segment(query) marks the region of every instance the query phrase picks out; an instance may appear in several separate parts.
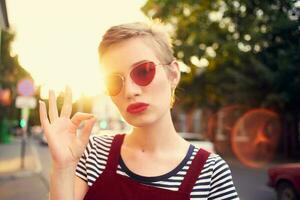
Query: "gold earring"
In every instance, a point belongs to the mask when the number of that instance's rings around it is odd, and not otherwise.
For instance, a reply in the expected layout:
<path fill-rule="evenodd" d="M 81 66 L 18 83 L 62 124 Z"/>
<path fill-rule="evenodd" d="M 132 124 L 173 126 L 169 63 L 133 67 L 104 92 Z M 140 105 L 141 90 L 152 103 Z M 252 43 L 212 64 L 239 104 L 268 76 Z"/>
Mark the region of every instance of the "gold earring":
<path fill-rule="evenodd" d="M 175 88 L 172 88 L 171 91 L 171 95 L 170 108 L 173 108 L 175 101 Z"/>

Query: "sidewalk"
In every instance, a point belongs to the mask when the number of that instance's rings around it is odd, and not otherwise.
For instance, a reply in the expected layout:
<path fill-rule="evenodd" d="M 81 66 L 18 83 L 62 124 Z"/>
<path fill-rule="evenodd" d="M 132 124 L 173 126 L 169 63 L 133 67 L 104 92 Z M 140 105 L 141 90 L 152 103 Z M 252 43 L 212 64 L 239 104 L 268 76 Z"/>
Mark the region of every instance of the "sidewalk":
<path fill-rule="evenodd" d="M 24 160 L 24 166 L 25 167 L 21 168 L 21 138 L 14 138 L 10 144 L 0 144 L 0 200 L 22 200 L 26 199 L 31 200 L 44 200 L 48 199 L 47 194 L 48 193 L 47 182 L 44 178 L 41 172 L 42 170 L 41 164 L 33 141 L 29 137 L 26 143 L 26 148 Z"/>

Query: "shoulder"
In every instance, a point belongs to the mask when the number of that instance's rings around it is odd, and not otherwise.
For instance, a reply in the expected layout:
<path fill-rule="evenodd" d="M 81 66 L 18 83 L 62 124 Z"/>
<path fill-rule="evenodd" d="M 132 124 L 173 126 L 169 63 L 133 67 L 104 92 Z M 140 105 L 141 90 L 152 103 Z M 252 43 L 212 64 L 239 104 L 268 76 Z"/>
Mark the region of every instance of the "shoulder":
<path fill-rule="evenodd" d="M 210 176 L 211 174 L 210 181 L 209 198 L 216 199 L 239 199 L 233 180 L 232 175 L 230 168 L 228 164 L 220 155 L 213 153 L 211 153 L 206 163 L 209 166 L 210 170 Z"/>
<path fill-rule="evenodd" d="M 116 135 L 94 135 L 90 137 L 89 142 L 86 148 L 85 152 L 87 161 L 92 162 L 95 164 L 103 163 L 104 160 L 105 162 L 108 160 L 108 156 L 112 145 L 113 140 L 115 136 Z"/>
<path fill-rule="evenodd" d="M 226 165 L 228 166 L 225 160 L 219 155 L 215 153 L 208 152 L 209 154 L 209 155 L 203 167 L 203 171 L 204 170 L 208 168 L 211 170 L 213 170 L 215 169 L 223 166 Z M 195 156 L 200 149 L 196 147 L 195 146 L 192 154 L 191 159 L 194 159 Z M 203 149 L 203 150 L 207 151 L 204 149 Z"/>
<path fill-rule="evenodd" d="M 219 155 L 215 153 L 213 153 L 207 152 L 209 153 L 208 157 L 204 163 L 203 167 L 201 171 L 199 174 L 196 184 L 197 185 L 201 184 L 202 185 L 209 185 L 212 183 L 213 179 L 213 178 L 216 174 L 217 173 L 221 171 L 222 174 L 227 173 L 227 170 L 231 173 L 229 169 L 229 167 L 224 159 Z M 197 153 L 200 149 L 196 147 L 194 147 L 190 160 L 188 164 L 191 164 L 193 161 Z"/>
<path fill-rule="evenodd" d="M 114 137 L 116 136 L 114 135 L 92 135 L 94 136 L 90 136 L 89 141 L 90 144 L 92 149 L 97 149 L 101 148 L 100 149 L 104 148 L 105 149 L 110 148 L 111 145 Z"/>
<path fill-rule="evenodd" d="M 229 168 L 229 167 L 226 161 L 219 155 L 215 153 L 210 153 L 210 155 L 208 159 L 209 161 L 213 163 L 213 166 L 214 170 L 219 168 L 225 166 Z"/>
<path fill-rule="evenodd" d="M 104 155 L 108 156 L 114 136 L 115 135 L 92 135 L 91 137 L 90 135 L 89 141 L 84 152 L 83 157 L 84 158 L 86 159 L 94 155 L 94 158 L 96 158 L 95 155 Z"/>
<path fill-rule="evenodd" d="M 200 198 L 199 194 L 202 192 L 203 195 L 212 199 L 239 199 L 233 182 L 230 168 L 226 161 L 219 155 L 215 153 L 210 153 L 210 154 L 206 161 L 200 174 L 199 175 L 197 180 L 193 188 L 191 195 L 191 197 L 196 198 Z M 194 150 L 194 155 L 200 149 L 196 148 Z"/>
<path fill-rule="evenodd" d="M 219 179 L 231 181 L 232 177 L 231 176 L 231 171 L 228 164 L 227 163 L 221 156 L 215 153 L 210 153 L 198 177 L 196 184 L 201 182 L 201 184 L 205 178 L 206 185 L 208 182 L 211 187 L 214 183 L 219 181 Z M 192 155 L 191 159 L 194 159 L 194 157 L 199 150 L 198 148 L 194 148 L 193 157 Z"/>
<path fill-rule="evenodd" d="M 94 135 L 90 136 L 89 140 L 94 144 L 94 143 L 103 144 L 111 144 L 113 139 L 116 136 L 114 135 L 109 135 L 105 134 L 107 135 Z"/>
<path fill-rule="evenodd" d="M 225 165 L 227 165 L 228 168 L 228 166 L 226 162 L 219 154 L 209 152 L 208 151 L 209 155 L 205 163 L 205 164 L 204 168 L 209 166 L 213 169 L 221 167 Z M 194 150 L 192 156 L 192 160 L 194 157 L 200 149 L 196 147 L 194 147 Z M 203 149 L 203 150 L 207 151 L 204 149 Z"/>
<path fill-rule="evenodd" d="M 78 176 L 87 182 L 90 187 L 104 170 L 106 166 L 108 158 L 109 153 L 114 136 L 115 135 L 91 135 L 90 138 L 85 150 L 80 159 L 76 169 L 76 175 Z"/>
<path fill-rule="evenodd" d="M 213 170 L 212 179 L 214 180 L 220 178 L 225 178 L 227 177 L 231 179 L 229 180 L 233 179 L 231 177 L 231 172 L 230 168 L 228 164 L 220 155 L 212 153 L 209 157 L 209 160 L 213 163 L 212 166 Z"/>

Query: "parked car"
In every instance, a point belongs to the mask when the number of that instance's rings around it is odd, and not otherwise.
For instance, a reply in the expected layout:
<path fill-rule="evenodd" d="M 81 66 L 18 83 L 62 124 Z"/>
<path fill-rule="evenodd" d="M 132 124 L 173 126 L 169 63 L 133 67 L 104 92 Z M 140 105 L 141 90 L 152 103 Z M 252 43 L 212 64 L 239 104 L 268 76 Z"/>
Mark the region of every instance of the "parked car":
<path fill-rule="evenodd" d="M 300 163 L 291 163 L 287 164 L 284 164 L 275 166 L 268 169 L 268 173 L 269 179 L 268 185 L 276 190 L 278 200 L 299 200 L 300 198 Z"/>
<path fill-rule="evenodd" d="M 201 148 L 208 151 L 212 153 L 215 153 L 215 151 L 213 143 L 209 141 L 210 140 L 204 138 L 201 134 L 189 132 L 179 132 L 179 136 L 180 134 L 184 139 L 188 141 L 196 147 L 199 148 Z"/>

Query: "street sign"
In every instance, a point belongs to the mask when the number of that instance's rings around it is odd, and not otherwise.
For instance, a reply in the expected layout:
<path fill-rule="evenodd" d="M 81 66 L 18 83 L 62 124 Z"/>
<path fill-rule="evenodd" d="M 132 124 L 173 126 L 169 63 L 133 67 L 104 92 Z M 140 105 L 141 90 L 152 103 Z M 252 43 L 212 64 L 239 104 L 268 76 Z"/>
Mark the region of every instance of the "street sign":
<path fill-rule="evenodd" d="M 34 93 L 34 85 L 32 81 L 33 80 L 27 79 L 23 79 L 19 81 L 17 87 L 18 94 L 22 96 L 32 96 Z"/>
<path fill-rule="evenodd" d="M 15 104 L 17 108 L 29 108 L 34 109 L 36 106 L 36 99 L 34 97 L 24 96 L 17 96 Z"/>
<path fill-rule="evenodd" d="M 17 91 L 20 96 L 17 96 L 15 103 L 16 107 L 21 109 L 21 114 L 20 125 L 22 128 L 22 133 L 21 154 L 21 169 L 23 169 L 25 165 L 25 161 L 26 143 L 27 138 L 28 120 L 30 112 L 29 108 L 30 109 L 34 109 L 36 106 L 36 99 L 33 97 L 34 93 L 34 85 L 31 79 L 23 79 L 18 82 L 17 89 Z"/>

